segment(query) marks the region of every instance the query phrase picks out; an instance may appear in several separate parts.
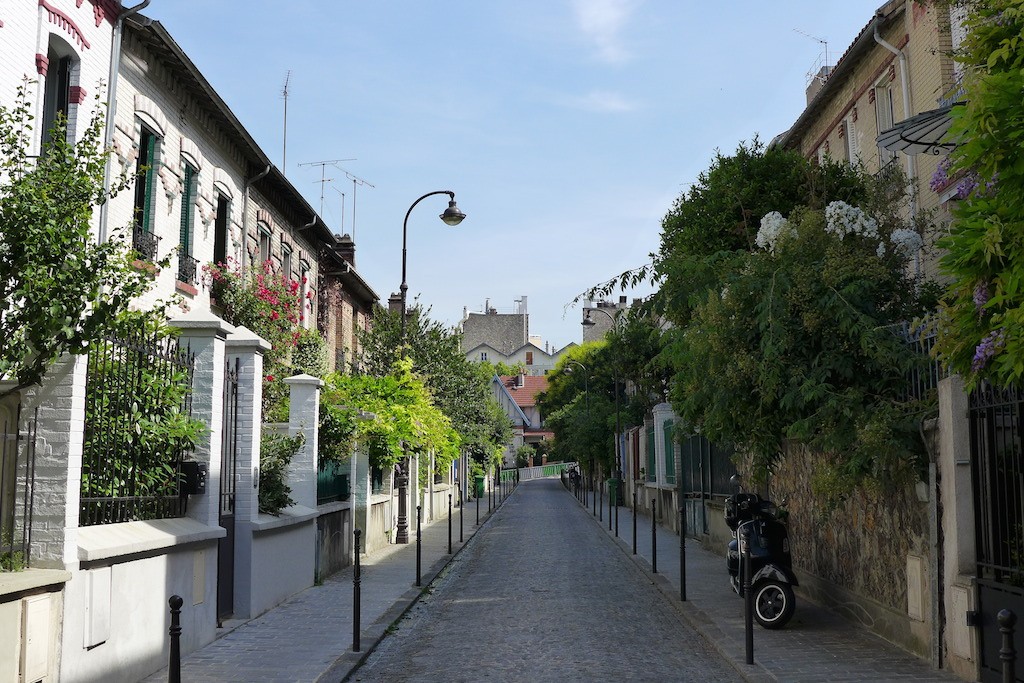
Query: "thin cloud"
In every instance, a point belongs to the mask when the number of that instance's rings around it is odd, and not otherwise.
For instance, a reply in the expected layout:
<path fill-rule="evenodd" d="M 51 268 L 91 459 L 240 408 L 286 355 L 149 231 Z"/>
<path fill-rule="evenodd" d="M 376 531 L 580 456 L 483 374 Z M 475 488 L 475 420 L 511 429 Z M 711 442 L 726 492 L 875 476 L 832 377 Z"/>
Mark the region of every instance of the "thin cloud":
<path fill-rule="evenodd" d="M 616 93 L 605 91 L 593 91 L 585 95 L 562 98 L 560 102 L 563 106 L 595 112 L 620 113 L 634 111 L 639 108 L 638 103 L 631 101 Z"/>
<path fill-rule="evenodd" d="M 620 34 L 636 5 L 636 0 L 571 0 L 579 29 L 596 47 L 599 57 L 604 61 L 615 64 L 629 60 L 630 55 L 621 42 Z"/>

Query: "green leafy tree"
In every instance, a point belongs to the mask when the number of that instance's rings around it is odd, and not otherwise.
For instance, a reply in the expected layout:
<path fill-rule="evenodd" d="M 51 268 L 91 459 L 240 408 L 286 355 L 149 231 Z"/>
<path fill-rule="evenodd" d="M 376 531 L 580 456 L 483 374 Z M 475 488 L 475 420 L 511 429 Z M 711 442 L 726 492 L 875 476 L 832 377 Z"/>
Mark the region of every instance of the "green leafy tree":
<path fill-rule="evenodd" d="M 416 373 L 421 376 L 441 411 L 449 418 L 460 435 L 463 448 L 480 462 L 499 463 L 503 446 L 511 439 L 511 423 L 498 404 L 489 385 L 493 376 L 489 367 L 467 360 L 461 350 L 459 334 L 429 318 L 428 312 L 415 305 L 407 318 L 406 343 L 401 343 L 400 317 L 397 313 L 384 310 L 376 312 L 371 330 L 361 333 L 361 342 L 364 352 L 363 370 L 370 375 L 383 376 L 393 373 L 406 353 Z"/>
<path fill-rule="evenodd" d="M 938 243 L 945 252 L 940 266 L 949 279 L 936 329 L 938 334 L 937 353 L 949 368 L 964 377 L 969 387 L 986 378 L 999 387 L 1019 383 L 1024 373 L 1024 235 L 1024 119 L 1021 115 L 1020 93 L 1024 87 L 1024 4 L 1020 0 L 994 0 L 967 3 L 966 37 L 957 58 L 964 66 L 964 104 L 953 109 L 954 122 L 948 137 L 958 141 L 949 173 L 961 176 L 961 187 L 970 194 L 957 205 L 948 235 Z"/>
<path fill-rule="evenodd" d="M 148 273 L 133 267 L 130 234 L 125 228 L 112 230 L 109 241 L 98 244 L 90 229 L 94 209 L 126 187 L 130 179 L 123 175 L 108 193 L 104 188 L 104 169 L 109 152 L 103 149 L 103 117 L 100 105 L 76 143 L 67 142 L 67 121 L 59 115 L 43 154 L 37 160 L 27 156 L 34 136 L 26 83 L 19 88 L 13 107 L 0 106 L 0 298 L 5 304 L 0 320 L 0 377 L 15 381 L 0 397 L 42 382 L 48 367 L 62 355 L 87 353 L 90 342 L 111 333 L 119 314 L 152 285 Z"/>

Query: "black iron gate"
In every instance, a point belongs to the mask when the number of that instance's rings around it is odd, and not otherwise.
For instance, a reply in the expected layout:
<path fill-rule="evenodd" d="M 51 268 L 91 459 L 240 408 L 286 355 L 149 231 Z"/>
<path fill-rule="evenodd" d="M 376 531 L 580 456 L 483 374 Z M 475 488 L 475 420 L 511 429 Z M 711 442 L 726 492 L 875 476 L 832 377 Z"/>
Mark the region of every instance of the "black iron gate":
<path fill-rule="evenodd" d="M 732 451 L 714 445 L 705 437 L 696 435 L 680 438 L 679 479 L 678 484 L 682 500 L 685 504 L 688 530 L 692 533 L 709 534 L 708 513 L 708 502 L 716 496 L 723 498 L 731 493 L 730 477 L 737 472 L 731 459 Z"/>
<path fill-rule="evenodd" d="M 983 385 L 971 394 L 969 411 L 977 551 L 978 625 L 980 632 L 980 667 L 982 681 L 1001 681 L 1000 634 L 995 615 L 1002 609 L 1012 609 L 1020 618 L 1024 616 L 1024 455 L 1020 438 L 1024 432 L 1024 393 L 1016 389 L 999 390 Z M 1017 681 L 1024 681 L 1024 667 L 1017 666 Z"/>
<path fill-rule="evenodd" d="M 31 532 L 34 501 L 36 428 L 38 420 L 38 407 L 32 414 L 32 418 L 25 425 L 21 424 L 21 404 L 11 407 L 0 406 L 0 572 L 18 571 L 30 567 Z"/>
<path fill-rule="evenodd" d="M 234 362 L 226 361 L 223 389 L 223 427 L 221 445 L 221 465 L 219 489 L 219 525 L 225 529 L 227 533 L 218 543 L 217 612 L 218 622 L 231 616 L 233 612 L 234 582 L 235 524 L 236 482 L 237 476 L 238 358 Z"/>

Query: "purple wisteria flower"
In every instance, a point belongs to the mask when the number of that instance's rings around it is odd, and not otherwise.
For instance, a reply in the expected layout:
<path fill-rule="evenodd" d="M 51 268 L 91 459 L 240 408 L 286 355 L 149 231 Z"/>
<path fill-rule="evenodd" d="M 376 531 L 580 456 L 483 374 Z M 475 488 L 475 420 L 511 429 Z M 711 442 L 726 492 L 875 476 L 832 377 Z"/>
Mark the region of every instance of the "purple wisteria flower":
<path fill-rule="evenodd" d="M 990 299 L 989 287 L 987 282 L 979 281 L 976 286 L 973 293 L 973 302 L 977 312 L 981 317 L 985 305 Z"/>
<path fill-rule="evenodd" d="M 1004 330 L 1000 329 L 991 332 L 986 335 L 977 346 L 971 367 L 973 372 L 978 372 L 984 368 L 988 363 L 1002 348 L 1005 342 Z"/>

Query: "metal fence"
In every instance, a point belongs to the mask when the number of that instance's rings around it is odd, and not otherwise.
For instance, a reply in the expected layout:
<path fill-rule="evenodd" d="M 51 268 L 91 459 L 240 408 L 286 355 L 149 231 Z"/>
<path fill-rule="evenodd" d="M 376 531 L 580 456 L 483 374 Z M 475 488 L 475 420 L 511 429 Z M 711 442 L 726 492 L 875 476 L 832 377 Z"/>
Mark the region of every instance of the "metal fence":
<path fill-rule="evenodd" d="M 900 397 L 904 400 L 924 400 L 936 391 L 940 380 L 946 377 L 948 373 L 944 369 L 940 361 L 932 356 L 932 351 L 936 341 L 936 332 L 932 326 L 924 324 L 914 327 L 908 321 L 893 327 L 894 332 L 909 346 L 921 356 L 907 375 L 905 393 Z"/>
<path fill-rule="evenodd" d="M 349 466 L 332 461 L 320 462 L 317 477 L 317 504 L 322 504 L 332 502 L 349 500 L 350 495 Z"/>
<path fill-rule="evenodd" d="M 969 399 L 970 432 L 975 498 L 975 520 L 979 578 L 1024 588 L 1024 452 L 1021 439 L 1024 434 L 1024 392 L 1018 389 L 998 389 L 985 385 L 972 392 Z"/>
<path fill-rule="evenodd" d="M 11 408 L 0 408 L 0 487 L 0 571 L 16 571 L 30 566 L 31 529 L 34 498 L 36 425 L 38 417 L 38 408 L 34 411 L 32 419 L 25 426 L 24 432 L 20 430 L 21 411 L 19 405 Z"/>
<path fill-rule="evenodd" d="M 188 450 L 179 441 L 167 436 L 166 426 L 191 411 L 191 387 L 194 355 L 179 347 L 177 340 L 148 332 L 141 332 L 124 337 L 107 337 L 90 350 L 87 371 L 85 432 L 82 467 L 80 522 L 81 526 L 183 516 L 186 498 L 180 495 L 181 462 Z M 180 405 L 166 406 L 168 395 L 182 395 Z"/>

